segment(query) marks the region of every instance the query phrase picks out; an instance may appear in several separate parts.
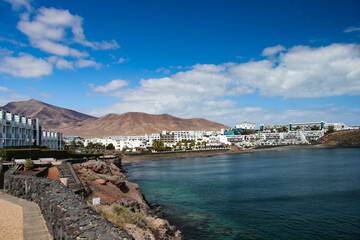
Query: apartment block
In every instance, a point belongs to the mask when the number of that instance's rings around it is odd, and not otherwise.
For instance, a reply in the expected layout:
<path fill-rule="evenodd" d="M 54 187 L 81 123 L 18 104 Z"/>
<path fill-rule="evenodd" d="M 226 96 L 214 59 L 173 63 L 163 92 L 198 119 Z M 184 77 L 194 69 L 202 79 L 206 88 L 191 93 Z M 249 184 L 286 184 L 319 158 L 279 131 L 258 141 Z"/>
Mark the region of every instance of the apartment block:
<path fill-rule="evenodd" d="M 0 109 L 0 126 L 1 130 L 0 137 L 0 148 L 15 146 L 30 146 L 32 145 L 45 146 L 52 149 L 62 149 L 62 134 L 48 131 L 43 131 L 41 127 L 40 120 L 36 118 L 31 118 L 12 113 L 4 110 Z"/>

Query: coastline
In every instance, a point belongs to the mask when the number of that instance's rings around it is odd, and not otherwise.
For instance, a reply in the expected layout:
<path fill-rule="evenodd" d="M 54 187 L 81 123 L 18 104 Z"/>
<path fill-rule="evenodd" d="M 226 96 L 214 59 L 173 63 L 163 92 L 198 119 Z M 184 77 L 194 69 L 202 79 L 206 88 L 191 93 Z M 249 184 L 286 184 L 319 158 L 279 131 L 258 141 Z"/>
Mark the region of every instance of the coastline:
<path fill-rule="evenodd" d="M 260 152 L 279 151 L 283 151 L 303 149 L 314 149 L 331 148 L 335 148 L 340 146 L 334 146 L 322 144 L 315 145 L 297 145 L 277 146 L 261 148 L 256 148 L 244 150 L 240 151 L 241 150 L 214 151 L 191 152 L 183 153 L 175 153 L 158 155 L 128 156 L 122 156 L 122 165 L 126 166 L 132 163 L 150 161 L 166 160 L 179 159 L 191 158 L 202 157 L 209 157 L 223 155 L 243 154 Z"/>
<path fill-rule="evenodd" d="M 149 203 L 158 204 L 164 212 L 164 217 L 177 227 L 183 232 L 185 238 L 197 239 L 193 236 L 198 236 L 203 233 L 207 236 L 218 236 L 214 233 L 230 233 L 239 238 L 246 236 L 256 237 L 257 231 L 249 228 L 244 230 L 244 225 L 232 227 L 233 218 L 227 214 L 238 212 L 238 220 L 244 216 L 252 216 L 253 206 L 259 206 L 257 218 L 263 217 L 265 207 L 274 205 L 274 213 L 280 211 L 277 216 L 284 216 L 280 209 L 285 205 L 284 209 L 293 210 L 294 203 L 301 205 L 304 198 L 313 207 L 314 201 L 318 202 L 317 187 L 312 186 L 312 181 L 306 181 L 310 189 L 314 189 L 311 195 L 304 197 L 296 197 L 303 196 L 302 188 L 303 179 L 307 178 L 314 179 L 313 175 L 320 176 L 337 176 L 338 166 L 347 166 L 351 173 L 356 177 L 356 169 L 342 159 L 342 155 L 353 163 L 360 148 L 337 147 L 322 145 L 312 145 L 314 146 L 261 149 L 264 153 L 244 155 L 231 155 L 222 159 L 223 157 L 189 159 L 184 164 L 182 160 L 136 163 L 128 167 L 129 175 L 133 176 L 132 181 L 144 185 L 145 195 L 149 194 Z M 290 189 L 297 189 L 297 194 L 294 198 L 293 192 L 286 188 L 281 191 L 276 190 L 280 181 L 288 186 L 288 180 L 284 181 L 284 176 L 288 176 L 294 187 Z M 306 209 L 303 214 L 305 230 L 307 223 L 308 211 Z M 337 187 L 333 194 L 335 203 L 339 201 Z M 209 222 L 218 227 L 224 231 L 217 231 L 217 228 L 209 228 Z M 349 197 L 351 193 L 345 191 L 344 199 L 354 199 Z M 220 215 L 219 219 L 209 220 L 212 216 L 216 216 L 217 211 Z M 214 212 L 209 213 L 213 205 L 220 208 Z M 248 233 L 247 229 L 255 235 L 242 235 L 237 233 Z M 326 202 L 322 204 L 326 210 L 331 211 Z M 337 160 L 335 165 L 330 161 L 330 157 Z M 260 192 L 256 198 L 252 198 L 254 192 Z M 333 186 L 331 177 L 327 186 Z M 275 176 L 276 181 L 270 183 L 270 179 Z M 197 187 L 206 182 L 205 188 Z M 347 155 L 348 151 L 355 153 L 355 155 Z M 210 200 L 210 194 L 214 194 L 215 198 Z M 317 211 L 319 206 L 315 206 L 312 211 Z M 283 197 L 288 191 L 290 197 Z M 266 195 L 271 197 L 264 198 L 262 192 Z M 267 175 L 262 175 L 263 171 L 267 171 Z M 324 187 L 325 193 L 330 188 Z M 274 216 L 269 214 L 264 221 L 267 221 L 269 216 Z M 287 220 L 282 223 L 287 227 Z M 244 153 L 260 152 L 259 150 Z M 230 220 L 222 222 L 223 218 Z M 221 163 L 216 163 L 221 158 Z M 316 177 L 321 183 L 321 178 Z M 219 171 L 220 167 L 225 171 Z M 236 179 L 234 182 L 229 179 Z M 240 186 L 234 189 L 233 186 Z M 323 159 L 319 155 L 324 155 Z M 238 197 L 234 198 L 238 192 Z M 239 204 L 237 208 L 233 206 Z M 276 238 L 274 234 L 271 238 Z M 208 239 L 204 237 L 198 239 Z M 300 171 L 291 171 L 296 169 Z M 160 188 L 164 190 L 156 190 Z M 228 205 L 224 205 L 227 201 Z M 221 209 L 229 209 L 225 211 Z"/>
<path fill-rule="evenodd" d="M 201 157 L 209 157 L 225 155 L 244 154 L 248 154 L 260 152 L 288 151 L 292 150 L 311 149 L 331 149 L 345 147 L 347 146 L 332 145 L 324 144 L 317 144 L 315 145 L 295 145 L 279 146 L 269 147 L 250 149 L 242 151 L 229 150 L 227 151 L 213 151 L 193 152 L 172 154 L 166 155 L 166 154 L 150 156 L 151 155 L 139 156 L 135 156 L 127 157 L 122 159 L 122 164 L 126 169 L 127 167 L 131 168 L 131 163 L 137 163 L 151 161 L 169 160 L 194 158 Z M 167 219 L 166 213 L 161 212 L 162 216 Z M 148 202 L 149 206 L 154 207 L 153 203 Z M 129 178 L 129 173 L 125 170 L 125 174 Z M 144 200 L 146 197 L 144 194 Z M 180 228 L 179 231 L 183 231 Z M 173 222 L 169 224 L 174 224 Z M 176 227 L 180 227 L 175 225 L 174 225 Z"/>

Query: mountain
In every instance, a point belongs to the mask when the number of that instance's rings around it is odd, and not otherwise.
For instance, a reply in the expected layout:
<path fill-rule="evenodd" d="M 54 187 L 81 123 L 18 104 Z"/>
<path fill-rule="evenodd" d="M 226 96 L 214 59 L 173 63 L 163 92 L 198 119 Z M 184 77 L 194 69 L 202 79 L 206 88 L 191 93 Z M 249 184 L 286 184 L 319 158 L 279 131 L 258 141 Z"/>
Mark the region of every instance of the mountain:
<path fill-rule="evenodd" d="M 228 128 L 227 126 L 207 120 L 199 118 L 185 119 L 179 118 L 166 114 L 157 115 L 134 112 L 128 112 L 130 113 L 118 114 L 109 114 L 101 118 L 94 120 L 88 120 L 84 122 L 83 126 L 73 129 L 73 132 L 77 132 L 80 136 L 104 136 L 127 135 L 141 135 L 155 133 L 160 133 L 164 130 L 172 131 L 189 130 L 211 130 L 218 131 L 222 128 Z"/>
<path fill-rule="evenodd" d="M 226 129 L 230 127 L 215 122 L 200 118 L 183 119 L 166 114 L 157 115 L 135 112 L 131 112 L 120 114 L 109 114 L 100 118 L 96 118 L 82 113 L 48 104 L 35 100 L 30 100 L 19 102 L 12 102 L 0 108 L 15 113 L 34 118 L 40 118 L 43 129 L 62 132 L 65 135 L 73 135 L 85 137 L 100 137 L 126 135 L 141 135 L 155 133 L 160 133 L 164 130 L 172 131 L 189 130 L 197 130 L 218 131 L 223 128 Z"/>
<path fill-rule="evenodd" d="M 52 131 L 61 131 L 61 129 L 78 126 L 85 120 L 97 119 L 91 116 L 68 109 L 55 106 L 39 101 L 32 99 L 27 101 L 11 102 L 0 108 L 4 110 L 25 116 L 33 118 L 39 118 L 44 129 Z"/>

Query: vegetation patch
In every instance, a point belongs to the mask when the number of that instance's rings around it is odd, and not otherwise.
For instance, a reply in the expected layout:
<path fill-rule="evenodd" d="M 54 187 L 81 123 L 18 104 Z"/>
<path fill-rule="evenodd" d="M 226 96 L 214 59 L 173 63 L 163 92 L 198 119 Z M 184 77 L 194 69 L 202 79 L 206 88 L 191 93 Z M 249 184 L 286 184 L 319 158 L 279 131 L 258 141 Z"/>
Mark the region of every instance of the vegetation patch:
<path fill-rule="evenodd" d="M 24 167 L 28 170 L 35 168 L 34 167 L 34 162 L 29 158 L 25 160 Z"/>
<path fill-rule="evenodd" d="M 95 180 L 95 176 L 89 174 L 85 172 L 82 172 L 81 175 L 85 178 L 86 178 L 91 181 Z"/>
<path fill-rule="evenodd" d="M 1 149 L 0 154 L 3 158 L 3 160 L 7 161 L 11 161 L 13 159 L 21 159 L 32 158 L 30 159 L 47 158 L 61 159 L 72 158 L 89 158 L 94 157 L 96 158 L 102 156 L 103 154 L 102 152 L 98 153 L 79 153 L 71 152 L 63 150 L 52 150 L 40 148 L 34 148 L 30 149 L 30 148 L 19 149 L 15 148 L 10 148 L 12 149 Z"/>
<path fill-rule="evenodd" d="M 124 231 L 126 231 L 125 223 L 126 224 L 132 224 L 137 226 L 144 230 L 150 230 L 154 235 L 155 231 L 155 226 L 152 225 L 147 222 L 145 217 L 144 216 L 144 215 L 139 212 L 135 212 L 131 211 L 127 208 L 126 207 L 116 203 L 113 204 L 109 206 L 105 205 L 98 205 L 93 208 L 100 213 L 110 221 L 117 225 L 118 227 Z"/>

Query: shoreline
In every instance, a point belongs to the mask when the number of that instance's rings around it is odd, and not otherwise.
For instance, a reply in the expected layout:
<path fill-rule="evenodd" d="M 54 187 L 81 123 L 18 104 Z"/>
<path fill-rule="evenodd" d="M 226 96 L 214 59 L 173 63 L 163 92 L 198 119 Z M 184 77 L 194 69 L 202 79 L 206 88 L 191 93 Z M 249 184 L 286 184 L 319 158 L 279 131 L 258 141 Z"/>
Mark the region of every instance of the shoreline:
<path fill-rule="evenodd" d="M 243 154 L 247 154 L 261 152 L 285 151 L 307 149 L 332 149 L 341 147 L 345 146 L 337 146 L 322 144 L 317 144 L 315 145 L 296 145 L 278 146 L 261 148 L 244 150 L 245 151 L 236 151 L 232 150 L 224 151 L 216 151 L 210 152 L 212 151 L 194 152 L 181 153 L 166 155 L 166 154 L 159 156 L 149 156 L 151 155 L 143 156 L 135 156 L 127 157 L 122 159 L 122 166 L 125 167 L 125 175 L 129 178 L 129 174 L 127 171 L 127 167 L 131 168 L 131 164 L 136 163 L 151 161 L 169 160 L 184 159 L 202 157 L 209 157 L 225 155 Z M 147 202 L 151 209 L 157 209 L 157 205 L 158 206 L 162 207 L 162 205 L 157 203 Z M 160 212 L 163 218 L 169 221 L 167 214 L 160 209 Z M 175 223 L 171 222 L 169 223 L 174 226 L 180 231 L 182 232 L 182 229 L 178 228 L 179 226 L 173 224 Z M 143 195 L 145 200 L 147 198 Z"/>
<path fill-rule="evenodd" d="M 336 148 L 342 146 L 335 146 L 320 144 L 316 145 L 295 145 L 277 146 L 261 148 L 257 148 L 245 150 L 240 151 L 240 150 L 214 151 L 189 152 L 185 153 L 172 153 L 168 154 L 158 155 L 150 156 L 152 155 L 136 156 L 122 156 L 122 165 L 126 166 L 132 163 L 140 162 L 153 161 L 165 160 L 182 159 L 190 158 L 205 157 L 210 157 L 222 155 L 228 155 L 241 154 L 261 152 L 279 151 L 283 151 L 303 149 L 313 149 Z"/>

